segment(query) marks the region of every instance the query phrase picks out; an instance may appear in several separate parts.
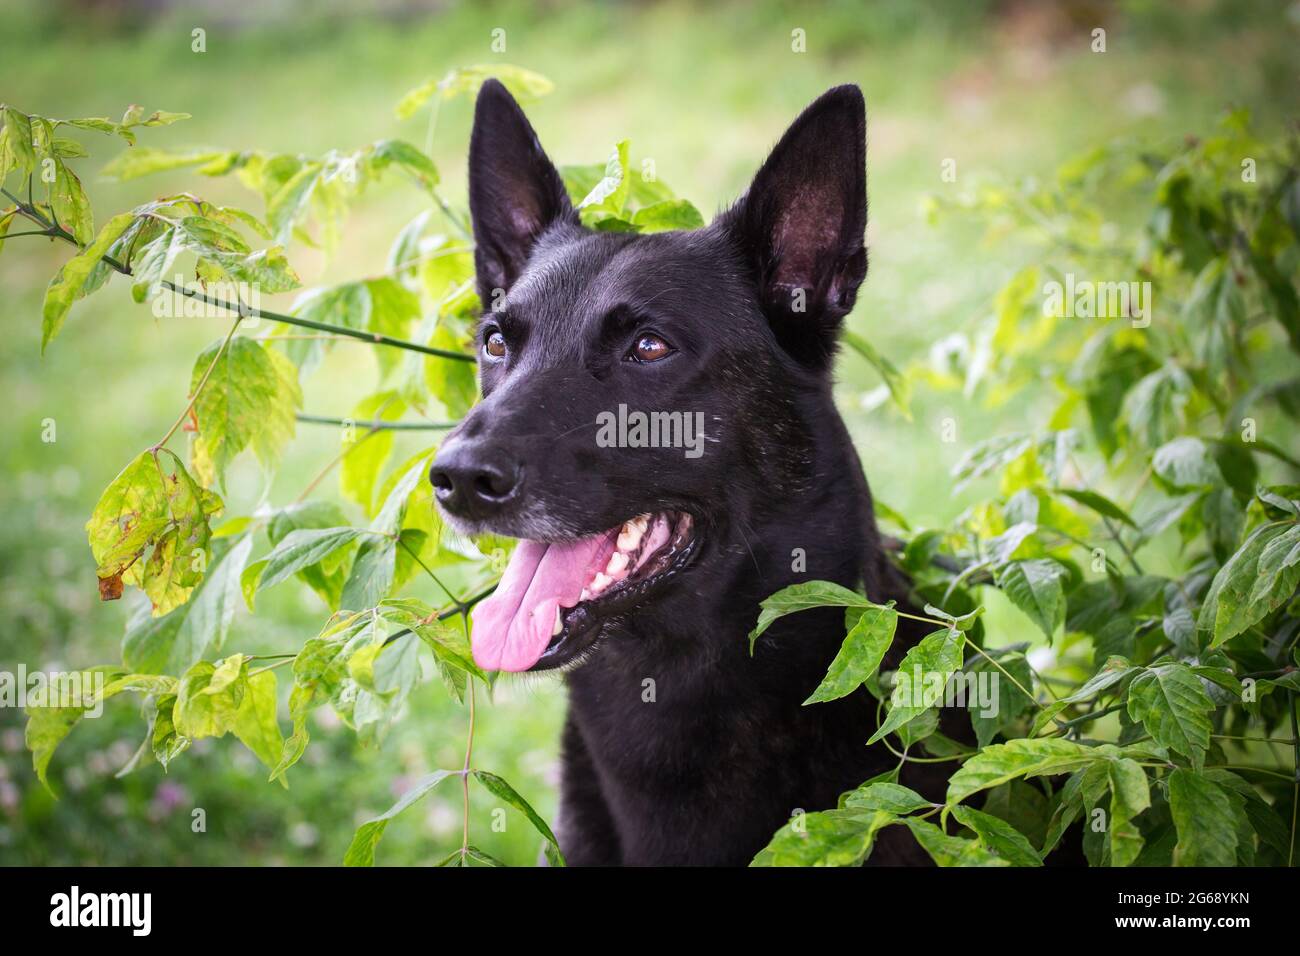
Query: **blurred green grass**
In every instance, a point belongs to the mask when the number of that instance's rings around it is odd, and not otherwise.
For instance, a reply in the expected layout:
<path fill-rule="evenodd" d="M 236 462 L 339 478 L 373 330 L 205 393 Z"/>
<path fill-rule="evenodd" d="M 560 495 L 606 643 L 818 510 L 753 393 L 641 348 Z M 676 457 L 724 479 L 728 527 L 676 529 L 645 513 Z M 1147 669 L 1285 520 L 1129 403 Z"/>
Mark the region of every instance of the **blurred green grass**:
<path fill-rule="evenodd" d="M 974 224 L 925 225 L 919 207 L 925 193 L 959 189 L 976 177 L 1047 176 L 1070 156 L 1116 136 L 1176 137 L 1207 130 L 1227 105 L 1248 105 L 1265 132 L 1295 115 L 1297 6 L 1284 3 L 1107 4 L 829 3 L 809 9 L 778 4 L 454 4 L 406 18 L 357 17 L 338 5 L 279 4 L 240 22 L 208 5 L 124 18 L 67 4 L 0 6 L 3 100 L 52 116 L 118 115 L 128 103 L 193 113 L 192 121 L 146 133 L 145 144 L 318 152 L 396 135 L 423 144 L 424 118 L 396 121 L 392 107 L 407 89 L 454 66 L 498 60 L 538 70 L 555 81 L 556 91 L 527 110 L 556 162 L 600 162 L 617 139 L 631 137 L 634 162 L 653 157 L 658 175 L 707 213 L 738 196 L 771 144 L 802 106 L 833 83 L 858 82 L 868 99 L 871 272 L 850 325 L 900 365 L 924 358 L 935 340 L 970 327 L 1016 264 L 1016 249 L 985 242 Z M 0 354 L 0 387 L 10 423 L 0 434 L 7 479 L 0 484 L 0 667 L 59 668 L 116 660 L 125 611 L 98 601 L 82 526 L 100 491 L 130 457 L 166 431 L 185 397 L 194 356 L 225 329 L 221 319 L 161 323 L 116 285 L 78 306 L 46 359 L 39 358 L 39 297 L 67 250 L 19 238 L 0 257 L 6 343 Z M 434 682 L 424 685 L 382 747 L 363 750 L 345 728 L 315 722 L 312 746 L 287 791 L 268 785 L 253 759 L 225 740 L 183 755 L 166 776 L 155 764 L 120 780 L 112 776 L 134 750 L 139 723 L 126 702 L 75 731 L 56 757 L 51 776 L 63 799 L 53 802 L 35 783 L 21 739 L 21 714 L 0 709 L 0 861 L 7 863 L 337 863 L 358 820 L 384 809 L 416 775 L 462 761 L 466 716 Z M 1022 428 L 1042 409 L 973 407 L 952 396 L 918 392 L 911 423 L 860 400 L 879 383 L 862 360 L 846 355 L 838 366 L 838 395 L 877 495 L 919 526 L 947 520 L 981 489 L 953 498 L 947 471 L 971 444 L 997 431 Z M 506 776 L 549 818 L 554 810 L 555 757 L 563 694 L 554 679 L 502 682 L 492 707 L 480 707 L 474 763 Z M 332 282 L 380 272 L 393 236 L 421 207 L 409 187 L 375 189 L 358 208 L 333 263 L 295 252 L 305 283 Z M 429 863 L 459 843 L 460 797 L 449 787 L 392 824 L 377 857 L 384 863 Z M 313 596 L 286 586 L 270 594 L 257 619 L 237 617 L 228 648 L 289 651 L 317 629 L 326 612 Z M 306 384 L 306 408 L 319 414 L 344 415 L 375 381 L 374 360 L 363 346 L 340 346 Z M 84 176 L 100 217 L 178 188 L 261 210 L 234 182 L 178 173 L 119 185 Z M 492 798 L 478 790 L 470 819 L 474 843 L 513 864 L 533 861 L 538 841 L 517 814 L 495 833 Z M 274 503 L 290 500 L 337 450 L 333 432 L 303 425 L 269 494 Z M 457 100 L 441 110 L 434 152 L 453 202 L 462 197 L 471 105 Z M 232 478 L 229 513 L 247 513 L 264 491 L 254 469 L 244 466 Z M 91 171 L 120 151 L 117 142 L 86 135 Z M 990 627 L 1027 635 L 1015 613 L 1000 603 L 991 610 Z M 1089 52 L 1088 29 L 1107 28 L 1107 53 Z M 190 52 L 190 30 L 207 29 L 207 53 Z M 940 442 L 940 421 L 958 421 L 958 442 Z M 191 832 L 191 808 L 207 810 L 207 833 Z M 494 28 L 506 29 L 507 50 L 497 55 L 489 46 Z M 958 183 L 941 182 L 940 163 L 957 160 Z M 791 30 L 806 31 L 807 53 L 791 52 Z M 57 442 L 41 442 L 43 420 L 57 422 Z M 419 439 L 407 435 L 394 460 L 416 450 Z"/>

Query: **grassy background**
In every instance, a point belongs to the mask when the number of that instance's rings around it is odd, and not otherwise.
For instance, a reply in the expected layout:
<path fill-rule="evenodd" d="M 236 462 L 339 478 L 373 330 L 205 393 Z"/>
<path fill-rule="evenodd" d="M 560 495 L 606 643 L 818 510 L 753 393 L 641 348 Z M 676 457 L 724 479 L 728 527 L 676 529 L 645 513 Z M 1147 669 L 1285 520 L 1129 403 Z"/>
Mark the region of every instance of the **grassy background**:
<path fill-rule="evenodd" d="M 868 99 L 871 273 L 849 324 L 900 365 L 925 360 L 934 342 L 972 326 L 1017 264 L 1017 249 L 986 242 L 974 224 L 925 225 L 920 200 L 986 177 L 1048 176 L 1065 159 L 1116 136 L 1177 137 L 1209 129 L 1225 106 L 1247 104 L 1266 133 L 1295 114 L 1300 4 L 1272 3 L 829 3 L 804 9 L 775 4 L 385 4 L 371 17 L 348 13 L 344 5 L 281 2 L 230 14 L 219 3 L 145 10 L 132 5 L 0 4 L 1 100 L 47 116 L 116 116 L 129 104 L 193 113 L 192 121 L 143 133 L 144 144 L 172 148 L 196 145 L 318 153 L 396 135 L 423 144 L 424 117 L 398 122 L 391 108 L 408 88 L 451 67 L 498 60 L 536 69 L 556 82 L 555 93 L 527 108 L 543 142 L 558 163 L 602 161 L 614 141 L 630 136 L 634 162 L 653 157 L 659 176 L 707 213 L 735 198 L 784 127 L 804 104 L 833 83 L 858 82 Z M 116 285 L 78 306 L 48 357 L 39 358 L 39 298 L 67 251 L 31 238 L 8 243 L 0 263 L 5 340 L 0 353 L 0 391 L 9 426 L 0 431 L 0 668 L 59 669 L 116 660 L 126 608 L 99 602 L 82 526 L 102 489 L 131 457 L 163 434 L 183 403 L 195 354 L 226 330 L 224 319 L 159 321 Z M 435 681 L 416 692 L 406 717 L 378 748 L 365 749 L 321 710 L 313 723 L 313 742 L 288 791 L 264 783 L 264 771 L 232 741 L 194 747 L 165 776 L 157 765 L 114 779 L 136 746 L 139 722 L 125 701 L 75 731 L 52 765 L 57 803 L 36 785 L 22 741 L 20 713 L 0 708 L 0 861 L 7 863 L 337 863 L 358 821 L 385 808 L 418 774 L 462 760 L 466 717 Z M 838 366 L 839 396 L 877 495 L 921 526 L 950 518 L 969 500 L 950 496 L 948 470 L 973 441 L 1023 426 L 1045 408 L 979 408 L 921 389 L 911 422 L 861 401 L 879 382 L 861 359 L 846 355 Z M 492 706 L 480 708 L 475 764 L 506 776 L 548 817 L 554 812 L 555 751 L 564 693 L 557 682 L 531 679 L 500 684 Z M 397 183 L 368 193 L 332 263 L 303 250 L 293 256 L 307 285 L 382 272 L 390 240 L 425 200 Z M 120 184 L 96 181 L 92 171 L 119 152 L 117 141 L 85 135 L 92 157 L 79 165 L 100 217 L 179 188 L 261 210 L 236 183 L 180 173 Z M 459 843 L 460 797 L 450 786 L 392 824 L 378 854 L 384 863 L 430 863 Z M 284 653 L 315 632 L 326 613 L 306 588 L 269 592 L 256 620 L 239 616 L 227 647 Z M 374 360 L 366 347 L 344 345 L 304 384 L 308 411 L 343 416 L 376 380 Z M 472 809 L 473 842 L 514 864 L 533 861 L 538 841 L 516 814 L 494 831 L 495 801 L 479 790 Z M 292 499 L 337 449 L 334 433 L 304 425 L 268 495 L 277 504 Z M 442 108 L 434 151 L 450 199 L 462 199 L 471 104 L 463 99 Z M 233 474 L 228 514 L 248 513 L 265 489 L 247 464 Z M 996 606 L 989 624 L 1020 634 L 1024 622 Z M 938 423 L 949 415 L 958 421 L 958 442 L 941 443 Z M 1107 29 L 1107 52 L 1089 52 L 1089 30 Z M 193 28 L 207 30 L 207 52 L 190 50 Z M 956 159 L 957 183 L 940 181 L 941 162 Z M 506 29 L 507 51 L 491 52 L 491 30 Z M 791 52 L 791 30 L 805 30 L 807 53 Z M 194 807 L 206 811 L 207 832 L 191 832 Z M 45 419 L 57 422 L 57 442 L 40 440 Z"/>

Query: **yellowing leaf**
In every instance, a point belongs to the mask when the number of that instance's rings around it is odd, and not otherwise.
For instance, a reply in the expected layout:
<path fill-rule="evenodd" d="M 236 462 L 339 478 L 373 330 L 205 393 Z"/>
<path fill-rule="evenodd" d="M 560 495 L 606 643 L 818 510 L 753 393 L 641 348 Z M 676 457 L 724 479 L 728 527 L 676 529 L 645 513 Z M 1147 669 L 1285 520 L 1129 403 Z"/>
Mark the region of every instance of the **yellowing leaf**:
<path fill-rule="evenodd" d="M 111 246 L 134 221 L 134 213 L 125 213 L 114 217 L 104 226 L 91 244 L 64 265 L 48 286 L 43 305 L 42 340 L 42 353 L 59 332 L 73 303 L 81 297 L 87 279 Z"/>
<path fill-rule="evenodd" d="M 220 499 L 197 486 L 173 452 L 165 450 L 143 452 L 126 467 L 104 491 L 86 527 L 99 578 L 111 582 L 110 594 L 121 593 L 114 582 L 118 580 L 144 588 L 152 600 L 155 614 L 163 614 L 184 601 L 203 576 L 211 536 L 209 517 L 221 510 Z"/>
<path fill-rule="evenodd" d="M 204 455 L 209 456 L 216 476 L 220 479 L 231 461 L 246 448 L 252 446 L 264 463 L 273 462 L 294 431 L 294 414 L 301 401 L 296 372 L 291 363 L 251 338 L 235 336 L 218 358 L 219 343 L 210 346 L 195 362 L 191 391 L 196 390 L 215 357 L 215 365 L 195 403 L 194 410 Z"/>

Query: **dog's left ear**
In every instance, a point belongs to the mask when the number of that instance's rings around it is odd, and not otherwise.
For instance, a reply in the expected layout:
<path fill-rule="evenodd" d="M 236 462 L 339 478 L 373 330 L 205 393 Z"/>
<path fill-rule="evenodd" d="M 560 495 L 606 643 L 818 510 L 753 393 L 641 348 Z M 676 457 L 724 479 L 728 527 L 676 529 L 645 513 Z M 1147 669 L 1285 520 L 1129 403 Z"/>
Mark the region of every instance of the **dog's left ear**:
<path fill-rule="evenodd" d="M 864 233 L 866 224 L 865 105 L 860 89 L 853 84 L 833 88 L 813 102 L 790 126 L 759 171 L 745 196 L 719 220 L 723 229 L 739 247 L 754 273 L 764 310 L 782 346 L 801 361 L 814 366 L 828 365 L 842 320 L 852 308 L 867 267 Z"/>
<path fill-rule="evenodd" d="M 551 225 L 562 220 L 578 221 L 560 175 L 543 150 L 534 131 L 515 99 L 501 82 L 491 78 L 484 83 L 477 98 L 469 152 L 469 203 L 476 247 L 475 260 L 479 293 L 485 308 L 493 304 L 495 290 L 507 291 L 522 271 L 539 236 Z"/>

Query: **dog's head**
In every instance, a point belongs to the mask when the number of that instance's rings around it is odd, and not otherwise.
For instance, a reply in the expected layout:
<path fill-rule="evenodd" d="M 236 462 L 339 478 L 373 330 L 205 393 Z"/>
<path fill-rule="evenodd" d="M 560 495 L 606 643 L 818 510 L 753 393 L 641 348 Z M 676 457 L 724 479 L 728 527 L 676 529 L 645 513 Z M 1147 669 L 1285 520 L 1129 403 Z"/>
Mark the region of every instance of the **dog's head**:
<path fill-rule="evenodd" d="M 490 80 L 478 96 L 468 160 L 478 290 L 485 308 L 476 339 L 482 400 L 444 442 L 430 471 L 437 499 L 452 526 L 465 533 L 489 532 L 522 538 L 496 592 L 474 611 L 473 651 L 481 667 L 515 671 L 560 666 L 581 657 L 599 637 L 602 623 L 667 595 L 716 549 L 739 502 L 788 494 L 816 479 L 804 423 L 809 403 L 825 400 L 837 332 L 866 273 L 865 111 L 861 92 L 851 85 L 832 89 L 808 107 L 781 138 L 743 198 L 704 229 L 641 235 L 585 229 L 524 113 L 502 85 Z"/>

